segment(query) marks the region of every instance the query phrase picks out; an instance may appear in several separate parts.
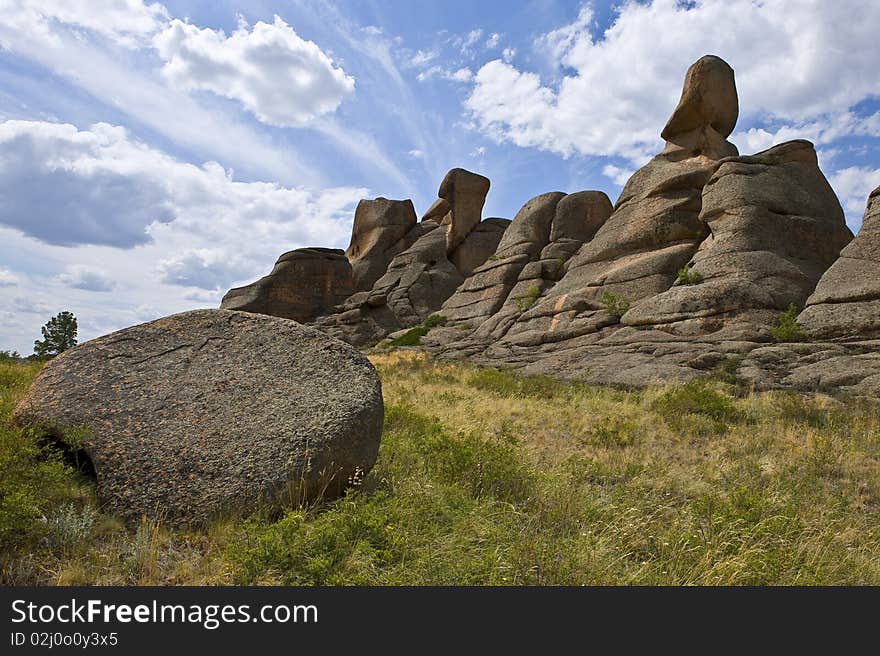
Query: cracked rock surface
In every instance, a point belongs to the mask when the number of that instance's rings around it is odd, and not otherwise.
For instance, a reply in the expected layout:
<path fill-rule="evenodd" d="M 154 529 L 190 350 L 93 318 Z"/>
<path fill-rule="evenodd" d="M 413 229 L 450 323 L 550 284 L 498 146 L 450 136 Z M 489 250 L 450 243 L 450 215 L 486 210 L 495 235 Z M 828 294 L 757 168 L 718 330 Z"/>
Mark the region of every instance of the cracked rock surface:
<path fill-rule="evenodd" d="M 242 312 L 222 310 L 194 310 L 135 326 L 80 344 L 46 364 L 13 415 L 19 423 L 36 423 L 63 441 L 78 436 L 96 471 L 98 498 L 108 511 L 136 522 L 143 514 L 176 524 L 200 525 L 221 511 L 251 512 L 257 505 L 294 494 L 303 500 L 340 490 L 356 471 L 368 472 L 376 460 L 383 420 L 381 385 L 375 369 L 363 355 L 342 342 L 290 320 Z"/>

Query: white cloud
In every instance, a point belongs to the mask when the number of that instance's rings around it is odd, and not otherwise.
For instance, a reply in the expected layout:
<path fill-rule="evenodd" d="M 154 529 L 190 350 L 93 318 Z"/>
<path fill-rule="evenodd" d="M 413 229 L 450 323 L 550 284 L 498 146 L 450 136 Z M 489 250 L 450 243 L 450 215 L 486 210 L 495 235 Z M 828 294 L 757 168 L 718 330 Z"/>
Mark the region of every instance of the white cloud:
<path fill-rule="evenodd" d="M 425 155 L 423 151 L 418 149 L 413 149 L 407 152 L 408 155 L 413 158 L 418 159 L 424 158 Z"/>
<path fill-rule="evenodd" d="M 455 43 L 460 46 L 461 54 L 468 55 L 472 54 L 472 47 L 479 41 L 483 34 L 483 29 L 474 29 L 466 34 L 464 37 L 457 39 Z"/>
<path fill-rule="evenodd" d="M 13 287 L 19 285 L 19 280 L 17 276 L 11 271 L 9 269 L 4 267 L 0 267 L 0 287 Z"/>
<path fill-rule="evenodd" d="M 351 208 L 368 190 L 343 187 L 318 192 L 259 182 L 237 182 L 214 161 L 199 167 L 182 162 L 130 138 L 125 129 L 101 123 L 82 131 L 71 125 L 23 121 L 0 122 L 0 189 L 5 201 L 0 207 L 0 222 L 45 243 L 59 246 L 96 245 L 128 249 L 153 243 L 164 254 L 156 268 L 166 282 L 212 289 L 258 273 L 267 255 L 278 257 L 278 248 L 343 243 L 350 232 Z M 59 282 L 71 287 L 95 290 L 115 279 L 119 272 L 82 266 L 69 268 L 57 277 Z"/>
<path fill-rule="evenodd" d="M 868 196 L 872 191 L 880 186 L 880 169 L 874 169 L 854 166 L 837 171 L 829 177 L 829 181 L 837 193 L 846 214 L 848 224 L 854 228 L 858 226 L 865 210 Z"/>
<path fill-rule="evenodd" d="M 29 33 L 40 35 L 44 39 L 52 40 L 51 22 L 57 22 L 92 31 L 121 44 L 132 47 L 143 43 L 168 20 L 168 12 L 160 3 L 147 4 L 141 0 L 0 0 L 0 11 L 4 21 L 12 23 Z"/>
<path fill-rule="evenodd" d="M 503 61 L 507 63 L 511 63 L 517 52 L 515 48 L 508 47 L 503 49 L 502 53 L 502 57 Z"/>
<path fill-rule="evenodd" d="M 105 271 L 99 268 L 86 265 L 70 265 L 67 270 L 58 276 L 58 281 L 62 284 L 69 287 L 86 291 L 103 292 L 113 291 L 118 286 L 115 280 Z"/>
<path fill-rule="evenodd" d="M 770 118 L 793 125 L 804 125 L 818 120 L 833 121 L 866 97 L 880 94 L 880 78 L 875 74 L 880 48 L 875 29 L 880 20 L 880 5 L 873 0 L 855 0 L 845 3 L 793 0 L 747 0 L 679 2 L 675 0 L 654 0 L 646 3 L 624 2 L 613 25 L 601 35 L 592 35 L 593 11 L 585 4 L 574 22 L 538 39 L 536 43 L 559 65 L 560 80 L 545 83 L 535 73 L 520 70 L 499 59 L 486 64 L 477 72 L 473 90 L 465 105 L 479 129 L 497 140 L 546 150 L 563 155 L 619 155 L 636 162 L 659 150 L 659 132 L 677 102 L 685 69 L 699 57 L 710 52 L 726 59 L 736 71 L 742 118 Z"/>
<path fill-rule="evenodd" d="M 427 51 L 419 50 L 406 61 L 406 65 L 412 67 L 421 67 L 437 58 L 440 54 L 438 49 L 433 49 Z"/>
<path fill-rule="evenodd" d="M 202 248 L 198 249 L 187 249 L 171 257 L 161 260 L 158 264 L 157 269 L 163 282 L 184 286 L 196 287 L 205 290 L 220 290 L 228 287 L 230 281 L 246 278 L 252 270 L 252 263 L 238 254 L 215 248 Z"/>
<path fill-rule="evenodd" d="M 745 131 L 735 133 L 729 138 L 745 153 L 754 153 L 771 147 L 776 144 L 795 139 L 808 139 L 818 146 L 826 145 L 844 136 L 859 136 L 880 137 L 880 112 L 867 117 L 860 117 L 851 112 L 845 111 L 830 117 L 821 117 L 816 120 L 799 124 L 782 126 L 771 132 L 763 128 L 751 128 Z"/>
<path fill-rule="evenodd" d="M 486 41 L 485 44 L 486 49 L 493 49 L 499 46 L 501 36 L 499 33 L 492 33 Z"/>
<path fill-rule="evenodd" d="M 422 82 L 427 81 L 434 77 L 437 77 L 445 80 L 464 83 L 472 80 L 474 76 L 472 71 L 465 67 L 460 68 L 454 71 L 438 65 L 435 65 L 421 72 L 417 76 L 417 81 Z"/>
<path fill-rule="evenodd" d="M 71 26 L 55 22 L 42 24 L 42 32 L 18 15 L 0 13 L 0 46 L 30 60 L 71 83 L 107 106 L 115 108 L 174 142 L 177 146 L 189 149 L 204 158 L 232 162 L 254 175 L 287 181 L 296 180 L 298 184 L 321 184 L 313 166 L 303 163 L 290 147 L 278 147 L 268 136 L 225 113 L 207 109 L 186 92 L 173 89 L 154 69 L 144 70 L 142 59 L 127 52 L 123 54 L 97 39 L 84 38 Z"/>
<path fill-rule="evenodd" d="M 604 166 L 602 171 L 603 175 L 615 182 L 615 184 L 622 186 L 627 182 L 634 172 L 634 170 L 616 166 L 612 164 L 609 164 Z"/>
<path fill-rule="evenodd" d="M 473 78 L 473 74 L 471 70 L 463 67 L 458 69 L 450 75 L 450 79 L 454 81 L 461 82 L 468 82 Z"/>
<path fill-rule="evenodd" d="M 313 42 L 304 40 L 280 17 L 276 16 L 273 23 L 258 22 L 250 32 L 244 25 L 228 36 L 222 31 L 199 27 L 174 19 L 165 30 L 154 37 L 154 45 L 165 62 L 163 73 L 173 83 L 187 90 L 207 90 L 221 96 L 239 101 L 261 121 L 276 126 L 303 126 L 316 117 L 335 111 L 345 97 L 354 92 L 354 79 L 333 63 L 332 59 Z"/>

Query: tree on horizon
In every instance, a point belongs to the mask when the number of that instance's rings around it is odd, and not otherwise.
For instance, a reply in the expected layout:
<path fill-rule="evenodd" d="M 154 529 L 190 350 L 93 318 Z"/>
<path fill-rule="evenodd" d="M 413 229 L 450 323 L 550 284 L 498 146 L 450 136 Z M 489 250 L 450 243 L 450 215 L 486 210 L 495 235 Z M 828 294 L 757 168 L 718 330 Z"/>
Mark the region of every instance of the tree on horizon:
<path fill-rule="evenodd" d="M 39 357 L 52 357 L 76 345 L 78 328 L 76 317 L 70 311 L 62 311 L 46 323 L 41 329 L 43 340 L 35 340 L 34 345 L 34 354 Z"/>

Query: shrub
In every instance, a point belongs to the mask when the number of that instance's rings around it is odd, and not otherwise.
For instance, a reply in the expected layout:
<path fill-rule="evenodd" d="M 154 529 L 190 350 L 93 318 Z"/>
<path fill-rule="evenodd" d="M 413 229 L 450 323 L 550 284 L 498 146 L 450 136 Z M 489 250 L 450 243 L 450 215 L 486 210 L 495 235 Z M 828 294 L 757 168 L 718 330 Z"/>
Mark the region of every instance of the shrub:
<path fill-rule="evenodd" d="M 418 326 L 409 330 L 402 335 L 392 340 L 390 344 L 395 347 L 404 346 L 417 346 L 421 344 L 421 338 L 429 332 L 429 329 L 423 326 Z"/>
<path fill-rule="evenodd" d="M 778 318 L 776 326 L 771 329 L 771 333 L 774 340 L 781 343 L 788 342 L 800 342 L 806 340 L 806 336 L 802 331 L 800 326 L 795 319 L 799 313 L 797 306 L 792 302 L 786 311 Z"/>
<path fill-rule="evenodd" d="M 63 463 L 61 456 L 58 452 L 38 445 L 34 435 L 29 432 L 0 425 L 0 551 L 12 551 L 26 547 L 46 535 L 47 529 L 46 517 L 52 507 L 65 497 L 69 485 L 73 480 L 73 471 Z"/>
<path fill-rule="evenodd" d="M 97 516 L 97 512 L 93 506 L 87 505 L 81 508 L 72 503 L 67 503 L 53 509 L 47 519 L 47 540 L 50 547 L 54 549 L 61 549 L 65 550 L 75 548 L 85 542 L 92 534 Z"/>
<path fill-rule="evenodd" d="M 526 311 L 535 305 L 541 293 L 539 286 L 532 284 L 527 290 L 526 294 L 516 299 L 517 308 L 522 312 Z"/>
<path fill-rule="evenodd" d="M 426 318 L 424 322 L 423 321 L 423 326 L 429 330 L 433 328 L 445 325 L 447 320 L 444 316 L 437 314 L 433 314 Z"/>
<path fill-rule="evenodd" d="M 602 294 L 600 302 L 612 316 L 619 318 L 623 316 L 628 310 L 631 304 L 625 298 L 612 292 L 606 290 Z"/>
<path fill-rule="evenodd" d="M 475 388 L 492 392 L 504 397 L 517 397 L 521 396 L 530 397 L 553 398 L 568 390 L 574 384 L 546 376 L 523 376 L 510 372 L 490 368 L 475 371 L 466 378 L 467 384 Z"/>
<path fill-rule="evenodd" d="M 689 267 L 686 266 L 678 271 L 677 282 L 680 285 L 694 285 L 702 282 L 702 276 L 696 271 Z"/>
<path fill-rule="evenodd" d="M 681 431 L 686 425 L 685 418 L 692 414 L 710 419 L 710 428 L 715 432 L 722 432 L 727 429 L 728 423 L 734 423 L 742 419 L 743 415 L 736 406 L 733 399 L 714 389 L 705 381 L 691 381 L 665 392 L 653 402 L 653 407 L 671 427 Z"/>

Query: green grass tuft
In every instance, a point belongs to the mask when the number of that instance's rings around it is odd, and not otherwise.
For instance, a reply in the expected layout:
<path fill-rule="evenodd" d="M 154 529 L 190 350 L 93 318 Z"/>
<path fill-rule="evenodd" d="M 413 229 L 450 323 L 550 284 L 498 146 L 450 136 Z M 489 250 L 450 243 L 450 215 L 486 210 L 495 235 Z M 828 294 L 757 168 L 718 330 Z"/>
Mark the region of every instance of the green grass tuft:
<path fill-rule="evenodd" d="M 801 342 L 806 341 L 806 337 L 796 319 L 799 312 L 797 307 L 793 302 L 785 312 L 778 318 L 776 326 L 771 329 L 771 333 L 774 341 L 782 343 L 793 342 Z"/>
<path fill-rule="evenodd" d="M 629 301 L 623 297 L 607 290 L 601 294 L 600 302 L 613 317 L 620 318 L 629 310 L 630 305 Z"/>

